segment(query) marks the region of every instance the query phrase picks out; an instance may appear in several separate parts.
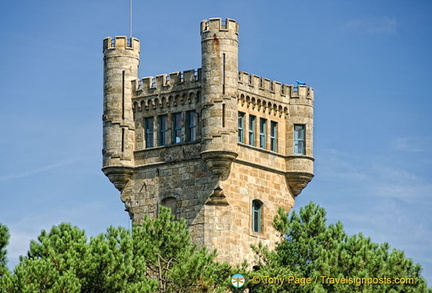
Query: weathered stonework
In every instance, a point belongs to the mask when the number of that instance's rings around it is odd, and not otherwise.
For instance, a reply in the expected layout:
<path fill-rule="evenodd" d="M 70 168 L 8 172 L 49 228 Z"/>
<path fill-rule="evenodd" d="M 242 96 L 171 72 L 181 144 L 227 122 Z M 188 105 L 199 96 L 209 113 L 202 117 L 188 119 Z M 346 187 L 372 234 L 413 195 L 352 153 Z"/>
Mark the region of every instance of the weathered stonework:
<path fill-rule="evenodd" d="M 134 222 L 140 223 L 145 215 L 156 217 L 159 205 L 169 206 L 177 217 L 186 219 L 195 243 L 218 249 L 218 260 L 237 264 L 245 259 L 253 261 L 253 254 L 249 246 L 261 241 L 271 246 L 280 238 L 272 226 L 272 220 L 279 207 L 289 210 L 294 206 L 295 198 L 313 177 L 313 89 L 304 85 L 287 85 L 243 72 L 238 70 L 238 23 L 231 19 L 223 20 L 215 18 L 201 22 L 202 68 L 141 79 L 137 79 L 140 49 L 139 39 L 123 37 L 105 38 L 103 47 L 104 55 L 104 126 L 103 171 L 121 193 L 121 199 Z"/>

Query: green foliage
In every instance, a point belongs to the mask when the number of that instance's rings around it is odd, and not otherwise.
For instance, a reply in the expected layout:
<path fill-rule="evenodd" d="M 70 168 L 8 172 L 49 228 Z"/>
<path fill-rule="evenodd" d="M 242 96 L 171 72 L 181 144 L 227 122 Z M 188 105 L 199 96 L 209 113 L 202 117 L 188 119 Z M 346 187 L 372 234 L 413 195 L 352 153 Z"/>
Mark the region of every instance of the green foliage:
<path fill-rule="evenodd" d="M 7 273 L 7 269 L 6 264 L 7 264 L 7 260 L 6 253 L 7 255 L 6 247 L 8 244 L 10 236 L 9 231 L 9 229 L 4 225 L 0 224 L 0 278 L 5 274 Z"/>
<path fill-rule="evenodd" d="M 274 227 L 286 238 L 277 245 L 275 251 L 270 251 L 265 247 L 261 246 L 253 247 L 260 260 L 260 269 L 249 276 L 260 276 L 262 281 L 265 276 L 285 278 L 284 284 L 265 285 L 261 284 L 255 285 L 249 282 L 249 287 L 254 287 L 254 292 L 413 292 L 427 292 L 425 280 L 420 275 L 421 267 L 405 257 L 402 251 L 394 250 L 390 251 L 388 243 L 376 244 L 361 234 L 352 236 L 348 236 L 344 231 L 341 222 L 326 226 L 326 210 L 313 203 L 301 208 L 299 214 L 292 212 L 288 218 L 282 209 L 274 219 Z M 414 280 L 414 284 L 393 284 L 396 278 L 412 278 L 407 281 Z M 361 282 L 371 282 L 379 284 L 361 284 Z M 300 282 L 310 279 L 310 284 Z M 292 276 L 291 281 L 286 280 L 288 276 Z"/>
<path fill-rule="evenodd" d="M 422 268 L 398 250 L 391 250 L 387 243 L 377 244 L 361 234 L 350 236 L 346 234 L 341 223 L 327 225 L 325 209 L 311 203 L 300 209 L 299 214 L 292 212 L 289 216 L 281 209 L 274 219 L 274 225 L 284 238 L 273 251 L 263 245 L 251 246 L 257 255 L 258 263 L 254 270 L 250 271 L 250 264 L 245 263 L 234 268 L 227 264 L 220 264 L 214 261 L 217 252 L 210 252 L 205 248 L 199 248 L 192 243 L 184 220 L 176 221 L 168 209 L 162 207 L 156 219 L 145 218 L 142 225 L 133 227 L 132 232 L 122 228 L 109 227 L 106 232 L 88 239 L 84 231 L 69 224 L 56 225 L 48 232 L 43 230 L 36 241 L 31 241 L 29 250 L 11 274 L 6 267 L 6 249 L 10 233 L 6 227 L 0 224 L 0 293 L 19 293 L 47 292 L 54 293 L 100 293 L 129 292 L 134 293 L 157 292 L 243 292 L 244 288 L 236 289 L 229 284 L 230 276 L 234 273 L 242 273 L 247 279 L 246 287 L 256 292 L 312 292 L 316 293 L 333 292 L 391 292 L 432 292 L 426 288 L 426 283 L 420 274 Z M 412 278 L 415 284 L 392 284 L 393 278 Z M 284 280 L 271 284 L 265 284 L 269 277 Z M 377 282 L 381 284 L 362 284 L 358 282 Z M 260 279 L 260 284 L 254 283 L 254 277 Z"/>
<path fill-rule="evenodd" d="M 143 226 L 134 226 L 132 233 L 124 228 L 109 227 L 106 232 L 90 239 L 87 238 L 84 231 L 69 224 L 62 224 L 55 226 L 48 232 L 42 231 L 37 241 L 32 241 L 27 256 L 21 258 L 13 273 L 5 274 L 0 280 L 0 292 L 20 293 L 33 292 L 71 293 L 152 292 L 216 292 L 227 288 L 220 285 L 231 275 L 230 266 L 214 262 L 216 252 L 209 252 L 204 248 L 199 249 L 192 243 L 184 221 L 174 221 L 169 209 L 161 208 L 158 219 L 145 219 Z M 7 238 L 7 229 L 2 228 L 2 241 Z"/>
<path fill-rule="evenodd" d="M 174 216 L 166 209 L 162 207 L 157 220 L 152 221 L 146 218 L 142 226 L 135 226 L 133 230 L 134 238 L 134 247 L 139 257 L 134 260 L 141 263 L 147 268 L 147 277 L 158 281 L 158 287 L 160 292 L 216 292 L 221 288 L 220 277 L 227 279 L 231 273 L 226 265 L 219 264 L 213 261 L 217 252 L 208 252 L 206 248 L 198 248 L 192 244 L 185 220 L 174 221 Z"/>

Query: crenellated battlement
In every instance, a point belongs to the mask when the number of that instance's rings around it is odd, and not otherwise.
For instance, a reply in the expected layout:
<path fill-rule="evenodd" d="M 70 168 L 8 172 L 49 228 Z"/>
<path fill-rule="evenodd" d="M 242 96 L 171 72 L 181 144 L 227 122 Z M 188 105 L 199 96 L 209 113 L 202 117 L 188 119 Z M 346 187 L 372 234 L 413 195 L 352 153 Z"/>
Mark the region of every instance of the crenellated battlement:
<path fill-rule="evenodd" d="M 151 95 L 170 92 L 180 90 L 184 90 L 199 87 L 201 86 L 201 68 L 196 70 L 189 70 L 181 72 L 175 72 L 168 74 L 163 74 L 151 77 L 146 77 L 139 80 L 135 80 L 135 86 L 136 96 Z"/>
<path fill-rule="evenodd" d="M 307 99 L 313 102 L 314 96 L 312 88 L 304 85 L 297 85 L 299 86 L 283 84 L 277 81 L 275 81 L 252 74 L 247 73 L 239 70 L 239 89 L 259 96 L 265 96 L 273 99 L 279 101 L 290 103 L 290 100 L 294 98 Z"/>
<path fill-rule="evenodd" d="M 226 32 L 231 31 L 237 34 L 238 34 L 239 30 L 239 27 L 237 22 L 233 19 L 229 19 L 229 18 L 225 19 L 219 18 L 211 18 L 208 20 L 203 20 L 201 23 L 201 34 L 209 32 L 219 31 L 222 32 Z"/>
<path fill-rule="evenodd" d="M 108 37 L 103 40 L 103 51 L 107 50 L 120 49 L 118 48 L 127 49 L 132 49 L 139 50 L 140 46 L 140 42 L 137 38 L 133 38 L 133 37 L 129 38 L 125 36 L 116 36 L 114 37 Z"/>

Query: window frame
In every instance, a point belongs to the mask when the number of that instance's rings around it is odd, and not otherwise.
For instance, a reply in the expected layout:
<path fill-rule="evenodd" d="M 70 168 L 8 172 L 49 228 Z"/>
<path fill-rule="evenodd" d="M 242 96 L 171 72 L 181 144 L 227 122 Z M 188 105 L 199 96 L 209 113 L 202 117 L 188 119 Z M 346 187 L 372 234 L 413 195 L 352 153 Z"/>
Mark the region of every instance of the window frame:
<path fill-rule="evenodd" d="M 238 142 L 243 143 L 244 143 L 244 131 L 245 113 L 243 112 L 238 112 Z"/>
<path fill-rule="evenodd" d="M 145 148 L 153 148 L 154 146 L 154 117 L 145 117 L 144 120 Z M 151 128 L 149 127 L 150 125 L 151 127 Z"/>
<path fill-rule="evenodd" d="M 304 124 L 294 124 L 293 131 L 293 151 L 295 155 L 305 155 L 306 153 L 306 125 Z M 300 128 L 300 130 L 296 129 Z"/>
<path fill-rule="evenodd" d="M 260 118 L 259 123 L 259 132 L 260 130 L 259 137 L 259 147 L 263 149 L 266 149 L 267 145 L 266 139 L 267 137 L 267 119 L 263 118 Z"/>
<path fill-rule="evenodd" d="M 182 112 L 177 112 L 172 114 L 172 144 L 178 144 L 182 143 Z M 179 141 L 177 141 L 177 138 L 179 138 Z M 180 118 L 177 120 L 178 116 Z M 178 121 L 178 125 L 177 123 Z"/>
<path fill-rule="evenodd" d="M 159 115 L 158 118 L 158 136 L 159 134 L 158 141 L 158 146 L 164 146 L 168 145 L 168 115 L 166 114 L 162 115 Z M 163 125 L 165 125 L 165 128 L 163 128 Z"/>
<path fill-rule="evenodd" d="M 248 134 L 249 145 L 254 146 L 256 146 L 255 142 L 256 124 L 256 116 L 254 115 L 249 115 Z"/>
<path fill-rule="evenodd" d="M 278 126 L 278 122 L 274 121 L 271 121 L 270 124 L 270 150 L 274 152 L 277 152 L 277 138 L 278 132 L 277 130 Z"/>
<path fill-rule="evenodd" d="M 186 137 L 186 142 L 193 142 L 197 140 L 197 132 L 198 116 L 196 110 L 189 110 L 191 111 L 186 111 Z M 192 121 L 191 117 L 195 117 L 194 118 Z M 195 122 L 191 124 L 191 121 Z"/>
<path fill-rule="evenodd" d="M 252 200 L 251 209 L 251 218 L 252 216 L 251 223 L 251 229 L 253 233 L 262 233 L 263 227 L 262 228 L 263 206 L 263 202 L 257 199 L 253 199 L 255 200 Z"/>

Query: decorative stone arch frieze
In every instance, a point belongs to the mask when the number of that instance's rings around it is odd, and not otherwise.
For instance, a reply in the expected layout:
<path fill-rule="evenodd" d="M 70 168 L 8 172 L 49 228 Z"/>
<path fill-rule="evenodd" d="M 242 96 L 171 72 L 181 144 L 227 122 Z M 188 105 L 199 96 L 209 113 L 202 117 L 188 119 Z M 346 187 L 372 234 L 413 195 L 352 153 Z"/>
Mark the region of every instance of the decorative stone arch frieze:
<path fill-rule="evenodd" d="M 238 102 L 241 106 L 264 113 L 272 114 L 276 116 L 277 115 L 280 117 L 284 116 L 287 117 L 288 113 L 288 107 L 274 101 L 270 101 L 264 98 L 260 97 L 256 97 L 252 95 L 241 93 L 238 97 Z"/>
<path fill-rule="evenodd" d="M 175 95 L 169 94 L 160 94 L 156 96 L 151 96 L 139 98 L 136 98 L 133 104 L 133 112 L 142 112 L 151 110 L 166 109 L 173 107 L 178 107 L 178 106 L 198 104 L 201 94 L 199 90 L 183 92 Z"/>

